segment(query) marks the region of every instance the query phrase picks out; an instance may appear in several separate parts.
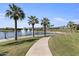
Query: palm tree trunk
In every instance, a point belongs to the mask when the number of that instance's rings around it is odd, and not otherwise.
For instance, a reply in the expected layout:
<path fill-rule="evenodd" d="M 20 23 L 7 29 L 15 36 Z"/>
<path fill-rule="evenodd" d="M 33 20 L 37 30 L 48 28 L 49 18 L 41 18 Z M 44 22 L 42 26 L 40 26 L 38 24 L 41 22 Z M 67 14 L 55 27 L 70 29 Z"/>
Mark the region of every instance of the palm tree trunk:
<path fill-rule="evenodd" d="M 44 25 L 44 36 L 46 36 L 46 25 Z"/>
<path fill-rule="evenodd" d="M 33 32 L 33 38 L 34 36 L 34 24 L 32 24 Z"/>
<path fill-rule="evenodd" d="M 15 20 L 15 40 L 17 40 L 17 20 Z"/>

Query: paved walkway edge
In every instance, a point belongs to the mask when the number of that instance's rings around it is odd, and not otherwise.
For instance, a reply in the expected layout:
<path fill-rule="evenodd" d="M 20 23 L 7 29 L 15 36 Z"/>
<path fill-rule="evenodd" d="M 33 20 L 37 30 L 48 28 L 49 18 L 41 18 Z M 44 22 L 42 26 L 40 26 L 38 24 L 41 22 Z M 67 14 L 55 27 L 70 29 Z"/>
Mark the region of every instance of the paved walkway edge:
<path fill-rule="evenodd" d="M 39 39 L 29 50 L 26 55 L 27 56 L 52 56 L 52 55 L 49 48 L 48 43 L 48 39 L 49 41 L 50 37 L 46 37 Z"/>

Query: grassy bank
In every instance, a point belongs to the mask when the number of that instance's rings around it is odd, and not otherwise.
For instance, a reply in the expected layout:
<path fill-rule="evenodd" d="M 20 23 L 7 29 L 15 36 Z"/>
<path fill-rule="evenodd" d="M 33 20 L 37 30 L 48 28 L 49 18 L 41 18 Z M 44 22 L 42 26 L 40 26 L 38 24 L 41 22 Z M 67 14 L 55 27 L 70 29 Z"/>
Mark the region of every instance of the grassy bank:
<path fill-rule="evenodd" d="M 58 56 L 79 56 L 79 33 L 72 33 L 70 34 L 66 34 L 62 35 L 64 34 L 59 34 L 51 37 L 51 39 L 49 39 L 49 47 L 53 55 Z"/>
<path fill-rule="evenodd" d="M 36 38 L 29 37 L 31 38 L 27 38 L 21 39 L 16 42 L 15 40 L 3 42 L 0 42 L 0 55 L 7 56 L 24 56 L 32 45 L 38 40 L 42 37 L 34 37 Z"/>

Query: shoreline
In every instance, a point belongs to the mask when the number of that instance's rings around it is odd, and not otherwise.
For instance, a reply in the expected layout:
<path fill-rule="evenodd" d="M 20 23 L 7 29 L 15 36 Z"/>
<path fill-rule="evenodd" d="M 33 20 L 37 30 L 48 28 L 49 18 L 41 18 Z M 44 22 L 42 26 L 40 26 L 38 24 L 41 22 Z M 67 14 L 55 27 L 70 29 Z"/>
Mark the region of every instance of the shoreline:
<path fill-rule="evenodd" d="M 14 40 L 16 38 L 8 38 L 6 39 L 0 39 L 0 42 L 6 42 L 4 41 Z M 32 37 L 32 35 L 28 35 L 26 36 L 22 36 L 16 37 L 19 39 Z M 54 34 L 46 34 L 48 35 L 59 34 L 65 34 L 65 32 L 51 32 Z M 35 35 L 35 37 L 44 36 L 44 34 L 41 35 L 40 33 L 39 35 Z"/>
<path fill-rule="evenodd" d="M 0 42 L 6 42 L 4 41 L 14 40 L 16 38 L 9 38 L 7 39 L 0 39 Z M 27 38 L 32 37 L 32 35 L 28 35 L 30 36 L 25 36 L 17 37 L 18 39 Z M 35 37 L 43 36 L 45 35 L 35 35 Z"/>
<path fill-rule="evenodd" d="M 9 38 L 7 39 L 0 39 L 0 42 L 6 42 L 4 41 L 14 40 L 16 38 Z M 25 36 L 17 37 L 18 39 L 27 38 L 33 37 L 33 35 L 27 35 L 29 36 Z M 44 34 L 40 35 L 35 35 L 35 37 L 45 36 L 44 35 Z M 52 34 L 46 34 L 49 35 L 54 35 Z"/>

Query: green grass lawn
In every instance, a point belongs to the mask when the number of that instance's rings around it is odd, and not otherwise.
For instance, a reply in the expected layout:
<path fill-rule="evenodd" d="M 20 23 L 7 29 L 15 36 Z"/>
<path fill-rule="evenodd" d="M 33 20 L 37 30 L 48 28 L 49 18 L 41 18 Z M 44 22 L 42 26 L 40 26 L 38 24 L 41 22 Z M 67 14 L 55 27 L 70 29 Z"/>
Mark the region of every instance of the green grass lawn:
<path fill-rule="evenodd" d="M 58 56 L 79 56 L 79 33 L 72 33 L 70 34 L 60 34 L 52 36 L 49 40 L 49 47 L 53 55 Z"/>
<path fill-rule="evenodd" d="M 29 38 L 19 39 L 17 42 L 14 40 L 9 41 L 5 42 L 0 42 L 0 56 L 24 56 L 32 45 L 39 39 L 42 37 L 37 37 L 33 38 L 31 37 Z"/>

